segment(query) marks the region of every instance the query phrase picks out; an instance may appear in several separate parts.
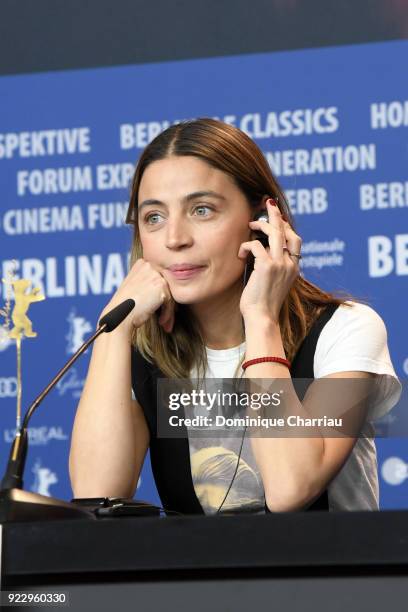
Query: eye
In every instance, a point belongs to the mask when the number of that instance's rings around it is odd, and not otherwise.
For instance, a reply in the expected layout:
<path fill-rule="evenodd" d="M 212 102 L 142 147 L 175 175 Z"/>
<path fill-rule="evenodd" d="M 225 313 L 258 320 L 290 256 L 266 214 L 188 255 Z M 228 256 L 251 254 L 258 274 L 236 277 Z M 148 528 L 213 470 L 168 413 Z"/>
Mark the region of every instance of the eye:
<path fill-rule="evenodd" d="M 194 210 L 207 208 L 207 209 L 211 211 L 214 209 L 206 205 L 198 205 L 200 206 L 196 206 Z M 197 215 L 200 216 L 209 216 L 207 215 Z"/>
<path fill-rule="evenodd" d="M 144 222 L 145 222 L 152 225 L 158 224 L 154 222 L 153 223 L 149 223 L 151 218 L 156 216 L 160 216 L 160 213 L 154 212 L 156 213 L 153 213 L 147 214 L 145 218 L 144 217 Z M 194 208 L 194 212 L 198 209 L 207 209 L 210 211 L 215 210 L 211 207 L 207 205 L 199 205 Z M 210 215 L 204 215 L 200 214 L 197 216 L 201 216 L 206 217 Z"/>
<path fill-rule="evenodd" d="M 145 216 L 147 217 L 144 218 L 144 222 L 149 223 L 149 220 L 152 218 L 150 217 L 159 216 L 159 213 L 151 213 Z M 155 224 L 154 222 L 153 225 Z"/>

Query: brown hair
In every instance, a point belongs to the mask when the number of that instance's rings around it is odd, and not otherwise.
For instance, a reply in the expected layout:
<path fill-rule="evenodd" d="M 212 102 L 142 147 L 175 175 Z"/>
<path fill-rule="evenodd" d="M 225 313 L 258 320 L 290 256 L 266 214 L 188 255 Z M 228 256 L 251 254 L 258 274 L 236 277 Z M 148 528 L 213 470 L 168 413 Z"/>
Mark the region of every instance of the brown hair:
<path fill-rule="evenodd" d="M 126 222 L 135 225 L 130 264 L 143 256 L 139 232 L 137 211 L 139 186 L 145 169 L 153 162 L 172 156 L 195 156 L 212 166 L 228 174 L 246 197 L 250 206 L 255 208 L 266 194 L 275 198 L 281 212 L 295 231 L 295 226 L 289 205 L 263 154 L 256 144 L 241 130 L 223 122 L 208 118 L 202 118 L 172 125 L 156 137 L 144 150 L 139 160 L 133 177 L 129 207 Z M 188 305 L 177 304 L 174 327 L 170 334 L 166 333 L 158 323 L 158 311 L 145 323 L 133 332 L 132 343 L 149 362 L 155 363 L 167 378 L 190 378 L 190 370 L 195 365 L 204 373 L 207 366 L 205 343 Z M 281 309 L 279 320 L 284 349 L 288 360 L 292 361 L 299 347 L 316 319 L 328 304 L 344 304 L 346 300 L 361 301 L 344 292 L 337 292 L 337 298 L 333 293 L 325 291 L 299 275 L 291 287 Z"/>

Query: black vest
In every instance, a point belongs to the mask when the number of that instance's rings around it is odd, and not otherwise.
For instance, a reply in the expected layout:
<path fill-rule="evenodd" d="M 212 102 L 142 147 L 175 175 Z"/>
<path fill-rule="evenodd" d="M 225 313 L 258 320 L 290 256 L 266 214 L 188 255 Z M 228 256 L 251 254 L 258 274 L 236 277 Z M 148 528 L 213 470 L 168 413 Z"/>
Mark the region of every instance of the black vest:
<path fill-rule="evenodd" d="M 164 508 L 184 514 L 205 514 L 196 495 L 191 474 L 189 445 L 186 427 L 182 438 L 157 438 L 157 418 L 156 414 L 157 396 L 156 382 L 158 377 L 166 377 L 159 369 L 145 360 L 136 349 L 132 349 L 132 385 L 135 395 L 143 410 L 150 434 L 150 455 L 152 471 L 157 489 Z M 313 365 L 315 350 L 320 333 L 337 308 L 337 304 L 329 304 L 315 322 L 299 348 L 293 360 L 290 371 L 292 378 L 314 379 Z M 315 510 L 329 510 L 327 489 L 304 511 Z M 296 392 L 301 402 L 311 381 L 300 389 L 296 386 Z M 265 512 L 269 513 L 269 510 L 265 504 Z"/>

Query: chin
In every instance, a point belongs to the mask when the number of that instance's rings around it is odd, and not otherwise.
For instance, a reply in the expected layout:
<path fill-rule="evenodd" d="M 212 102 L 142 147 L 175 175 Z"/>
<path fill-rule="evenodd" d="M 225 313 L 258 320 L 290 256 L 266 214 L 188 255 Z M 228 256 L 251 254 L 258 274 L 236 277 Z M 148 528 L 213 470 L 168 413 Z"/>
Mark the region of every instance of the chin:
<path fill-rule="evenodd" d="M 171 292 L 173 297 L 176 302 L 180 304 L 191 305 L 202 301 L 207 298 L 207 296 L 203 296 L 201 292 L 188 289 L 172 288 L 174 287 L 170 286 Z"/>

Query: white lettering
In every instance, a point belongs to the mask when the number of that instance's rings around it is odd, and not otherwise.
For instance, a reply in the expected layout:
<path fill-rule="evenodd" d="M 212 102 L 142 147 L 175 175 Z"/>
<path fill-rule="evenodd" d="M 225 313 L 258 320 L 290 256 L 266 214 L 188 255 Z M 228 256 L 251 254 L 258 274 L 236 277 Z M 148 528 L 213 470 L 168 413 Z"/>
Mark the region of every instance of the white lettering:
<path fill-rule="evenodd" d="M 240 129 L 248 134 L 251 138 L 260 139 L 275 137 L 300 136 L 303 135 L 331 133 L 337 130 L 339 126 L 339 121 L 337 115 L 338 110 L 336 106 L 327 108 L 322 107 L 315 109 L 299 109 L 292 111 L 286 110 L 279 113 L 273 112 L 269 112 L 264 115 L 261 113 L 249 113 L 244 115 L 240 121 Z"/>
<path fill-rule="evenodd" d="M 371 119 L 371 125 L 372 129 L 385 129 L 389 127 L 393 128 L 404 127 L 408 127 L 408 100 L 403 101 L 393 101 L 389 103 L 381 102 L 383 103 L 374 103 L 370 105 Z"/>
<path fill-rule="evenodd" d="M 408 181 L 404 183 L 400 182 L 369 184 L 364 184 L 360 185 L 360 208 L 363 210 L 370 210 L 374 208 L 383 209 L 408 207 Z"/>
<path fill-rule="evenodd" d="M 15 133 L 6 133 L 0 134 L 0 159 L 7 158 L 20 157 L 24 158 L 83 153 L 88 153 L 91 151 L 90 138 L 90 129 L 87 127 L 62 129 L 55 130 L 55 129 L 39 131 Z"/>
<path fill-rule="evenodd" d="M 22 197 L 28 193 L 32 195 L 64 193 L 83 191 L 89 191 L 93 189 L 92 172 L 90 165 L 82 167 L 50 168 L 42 170 L 22 170 L 17 172 L 17 194 Z"/>
<path fill-rule="evenodd" d="M 328 205 L 327 191 L 323 188 L 315 188 L 310 190 L 306 189 L 290 190 L 285 191 L 291 210 L 292 214 L 320 214 L 327 211 Z"/>
<path fill-rule="evenodd" d="M 315 148 L 311 150 L 302 149 L 268 152 L 265 155 L 272 170 L 276 176 L 293 176 L 323 173 L 344 172 L 353 172 L 359 170 L 371 170 L 376 168 L 376 148 L 375 144 L 350 145 L 346 146 Z"/>
<path fill-rule="evenodd" d="M 134 172 L 134 165 L 130 163 L 125 163 L 121 164 L 108 164 L 98 165 L 96 169 L 97 183 L 97 189 L 100 190 L 128 188 L 129 184 Z"/>
<path fill-rule="evenodd" d="M 149 144 L 157 135 L 171 125 L 170 121 L 165 120 L 160 122 L 156 121 L 148 122 L 141 122 L 134 124 L 123 124 L 119 126 L 120 144 L 121 149 L 127 150 L 133 148 L 143 148 Z M 173 123 L 178 123 L 177 121 Z"/>
<path fill-rule="evenodd" d="M 123 282 L 128 266 L 130 254 L 111 253 L 107 255 L 96 254 L 92 255 L 67 256 L 61 259 L 50 257 L 43 260 L 32 258 L 16 261 L 15 275 L 17 279 L 21 269 L 21 277 L 29 279 L 34 287 L 39 287 L 46 297 L 55 298 L 67 296 L 111 294 Z M 1 266 L 2 278 L 6 278 L 8 271 L 14 271 L 14 260 L 4 260 Z M 6 286 L 1 282 L 0 290 L 5 296 Z"/>
<path fill-rule="evenodd" d="M 392 255 L 392 242 L 387 236 L 370 236 L 368 242 L 369 276 L 375 278 L 387 276 L 394 270 L 394 261 Z"/>
<path fill-rule="evenodd" d="M 49 207 L 29 209 L 13 209 L 6 212 L 3 218 L 3 231 L 9 235 L 17 235 L 35 233 L 50 233 L 62 231 L 84 230 L 84 223 L 80 206 L 77 205 L 72 207 L 65 206 L 59 207 Z"/>
<path fill-rule="evenodd" d="M 127 211 L 129 206 L 128 202 L 117 202 L 115 203 L 100 203 L 90 204 L 88 207 L 88 228 L 93 229 L 100 227 L 104 229 L 109 229 L 113 227 L 123 227 L 125 223 Z"/>

